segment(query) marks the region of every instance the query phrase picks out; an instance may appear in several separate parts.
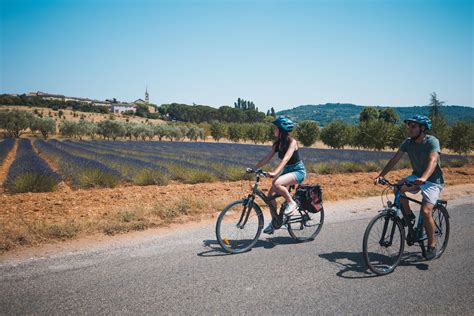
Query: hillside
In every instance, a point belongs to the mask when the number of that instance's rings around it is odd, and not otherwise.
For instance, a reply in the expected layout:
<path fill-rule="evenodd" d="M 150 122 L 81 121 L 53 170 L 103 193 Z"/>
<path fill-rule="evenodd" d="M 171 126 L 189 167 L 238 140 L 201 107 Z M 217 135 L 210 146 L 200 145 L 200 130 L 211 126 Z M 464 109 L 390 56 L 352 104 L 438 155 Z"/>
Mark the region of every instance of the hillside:
<path fill-rule="evenodd" d="M 70 109 L 61 109 L 62 115 L 59 119 L 59 111 L 54 110 L 50 108 L 38 107 L 14 106 L 4 105 L 0 105 L 0 110 L 13 110 L 13 109 L 25 111 L 30 112 L 36 115 L 36 116 L 49 117 L 53 118 L 56 122 L 58 124 L 65 120 L 72 121 L 78 121 L 82 118 L 94 122 L 99 122 L 103 120 L 110 119 L 112 116 L 115 120 L 123 122 L 144 123 L 148 121 L 154 124 L 160 124 L 164 122 L 163 120 L 159 119 L 149 119 L 141 117 L 135 116 L 129 116 L 121 114 L 117 114 L 107 113 L 108 114 L 100 113 L 74 111 Z"/>
<path fill-rule="evenodd" d="M 328 104 L 310 105 L 303 105 L 287 110 L 277 112 L 278 115 L 286 115 L 297 121 L 306 120 L 308 119 L 317 121 L 322 126 L 324 126 L 330 122 L 337 119 L 341 120 L 349 124 L 358 124 L 359 114 L 365 106 L 352 104 L 332 103 L 326 103 Z M 461 120 L 470 121 L 474 121 L 474 107 L 451 105 L 449 106 L 443 106 L 441 110 L 450 125 Z M 419 114 L 423 114 L 427 115 L 429 111 L 429 106 L 412 106 L 408 107 L 392 107 L 399 114 L 400 118 L 404 118 Z"/>

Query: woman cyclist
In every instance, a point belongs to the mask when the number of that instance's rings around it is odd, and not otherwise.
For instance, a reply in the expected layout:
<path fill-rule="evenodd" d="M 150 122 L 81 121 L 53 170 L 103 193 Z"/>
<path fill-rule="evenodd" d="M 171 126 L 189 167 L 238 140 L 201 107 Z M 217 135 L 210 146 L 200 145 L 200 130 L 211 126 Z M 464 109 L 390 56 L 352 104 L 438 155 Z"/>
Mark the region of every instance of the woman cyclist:
<path fill-rule="evenodd" d="M 277 152 L 281 161 L 273 171 L 268 173 L 270 177 L 275 177 L 268 195 L 270 197 L 278 194 L 284 197 L 287 203 L 284 213 L 286 216 L 290 216 L 297 210 L 297 205 L 289 193 L 287 187 L 294 184 L 301 184 L 306 176 L 306 171 L 303 162 L 299 157 L 297 141 L 289 134 L 293 129 L 295 124 L 289 119 L 282 115 L 272 122 L 274 135 L 277 139 L 274 143 L 271 151 L 253 168 L 256 170 L 267 164 Z M 270 220 L 270 224 L 265 228 L 264 233 L 271 234 L 275 231 Z M 276 201 L 272 199 L 271 203 L 277 209 Z"/>

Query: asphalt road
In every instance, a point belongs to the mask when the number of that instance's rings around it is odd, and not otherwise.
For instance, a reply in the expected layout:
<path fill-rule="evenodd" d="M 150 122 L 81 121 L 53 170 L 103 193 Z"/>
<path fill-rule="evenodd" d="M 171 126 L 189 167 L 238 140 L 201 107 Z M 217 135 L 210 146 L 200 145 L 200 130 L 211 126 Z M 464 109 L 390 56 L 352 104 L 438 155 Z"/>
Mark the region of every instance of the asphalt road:
<path fill-rule="evenodd" d="M 357 314 L 412 313 L 472 314 L 474 309 L 474 246 L 473 196 L 459 199 L 448 205 L 451 216 L 451 235 L 447 251 L 440 259 L 428 262 L 421 259 L 418 247 L 406 247 L 405 259 L 393 274 L 376 278 L 366 270 L 361 253 L 363 233 L 374 212 L 368 212 L 349 218 L 328 219 L 316 241 L 296 245 L 286 232 L 282 230 L 270 237 L 263 236 L 255 248 L 248 253 L 237 255 L 224 255 L 216 244 L 213 225 L 182 230 L 163 236 L 150 236 L 122 245 L 15 262 L 0 263 L 0 314 L 126 314 L 144 313 L 164 314 L 286 314 L 353 313 Z"/>

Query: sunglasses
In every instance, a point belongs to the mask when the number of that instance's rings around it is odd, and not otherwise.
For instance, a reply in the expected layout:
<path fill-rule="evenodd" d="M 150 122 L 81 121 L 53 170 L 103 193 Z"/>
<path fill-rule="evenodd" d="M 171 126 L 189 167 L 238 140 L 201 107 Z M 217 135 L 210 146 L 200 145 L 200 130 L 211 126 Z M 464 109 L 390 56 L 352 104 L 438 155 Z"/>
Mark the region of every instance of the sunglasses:
<path fill-rule="evenodd" d="M 407 126 L 412 129 L 413 129 L 419 126 L 417 123 L 407 123 Z"/>

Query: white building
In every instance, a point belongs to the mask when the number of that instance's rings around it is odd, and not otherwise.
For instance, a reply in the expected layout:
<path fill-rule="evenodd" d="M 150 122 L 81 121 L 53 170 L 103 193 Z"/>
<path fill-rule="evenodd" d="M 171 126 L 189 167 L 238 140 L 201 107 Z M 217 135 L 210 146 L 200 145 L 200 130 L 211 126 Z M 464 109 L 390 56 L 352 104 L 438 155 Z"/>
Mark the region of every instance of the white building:
<path fill-rule="evenodd" d="M 136 111 L 136 107 L 125 103 L 126 104 L 122 104 L 118 103 L 119 104 L 113 104 L 111 107 L 111 112 L 115 114 L 120 114 L 126 111 L 131 111 L 135 112 Z"/>
<path fill-rule="evenodd" d="M 87 98 L 73 97 L 64 96 L 64 95 L 46 93 L 44 92 L 38 91 L 36 92 L 32 92 L 28 93 L 28 96 L 37 97 L 47 100 L 54 100 L 66 102 L 67 101 L 72 101 L 81 103 L 85 104 L 89 104 L 97 106 L 103 106 L 110 107 L 111 102 L 95 100 Z"/>

